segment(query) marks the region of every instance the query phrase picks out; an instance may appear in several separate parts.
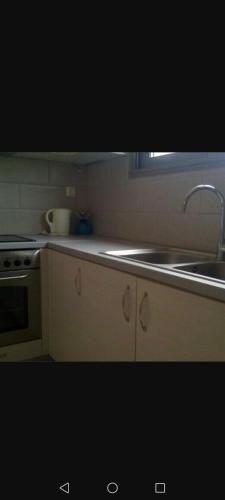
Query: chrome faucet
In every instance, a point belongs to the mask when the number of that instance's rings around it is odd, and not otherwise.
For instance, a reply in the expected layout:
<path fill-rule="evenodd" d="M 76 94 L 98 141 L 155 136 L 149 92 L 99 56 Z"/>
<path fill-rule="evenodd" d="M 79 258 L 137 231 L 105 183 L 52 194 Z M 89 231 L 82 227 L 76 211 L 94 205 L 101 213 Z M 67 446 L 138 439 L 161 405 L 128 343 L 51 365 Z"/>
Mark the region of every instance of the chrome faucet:
<path fill-rule="evenodd" d="M 221 211 L 220 230 L 217 251 L 217 255 L 216 259 L 218 260 L 222 260 L 223 258 L 223 254 L 225 251 L 225 225 L 224 227 L 225 221 L 225 199 L 223 194 L 218 189 L 211 185 L 203 184 L 201 184 L 196 186 L 192 189 L 186 194 L 185 199 L 183 206 L 183 211 L 185 212 L 188 202 L 191 196 L 196 192 L 202 190 L 208 190 L 212 192 L 216 195 L 220 202 L 221 206 Z"/>

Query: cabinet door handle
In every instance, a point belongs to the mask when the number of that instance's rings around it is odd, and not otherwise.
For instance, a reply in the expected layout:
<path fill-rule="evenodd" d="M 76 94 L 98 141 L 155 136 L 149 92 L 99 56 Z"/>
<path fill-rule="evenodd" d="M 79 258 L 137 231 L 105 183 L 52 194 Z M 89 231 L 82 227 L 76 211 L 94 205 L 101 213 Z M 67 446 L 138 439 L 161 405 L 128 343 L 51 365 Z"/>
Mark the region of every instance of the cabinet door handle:
<path fill-rule="evenodd" d="M 142 315 L 144 303 L 145 301 L 148 297 L 148 295 L 146 291 L 143 296 L 142 300 L 140 304 L 139 311 L 139 319 L 141 326 L 142 329 L 145 333 L 147 330 L 147 324 L 145 325 L 142 320 Z"/>
<path fill-rule="evenodd" d="M 76 276 L 74 280 L 75 285 L 78 295 L 81 295 L 81 270 L 79 267 L 76 275 Z"/>
<path fill-rule="evenodd" d="M 130 320 L 130 306 L 129 302 L 130 290 L 130 286 L 128 285 L 125 290 L 123 295 L 122 302 L 122 308 L 124 317 L 127 322 L 131 321 Z M 126 300 L 128 304 L 128 314 L 126 311 Z"/>

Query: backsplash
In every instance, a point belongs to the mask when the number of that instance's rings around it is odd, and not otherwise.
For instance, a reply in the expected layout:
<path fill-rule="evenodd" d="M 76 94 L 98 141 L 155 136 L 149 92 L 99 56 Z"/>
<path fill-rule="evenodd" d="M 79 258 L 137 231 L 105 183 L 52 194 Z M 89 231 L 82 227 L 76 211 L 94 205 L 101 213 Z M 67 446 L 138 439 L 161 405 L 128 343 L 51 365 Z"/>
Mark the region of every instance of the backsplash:
<path fill-rule="evenodd" d="M 35 234 L 47 229 L 43 214 L 50 208 L 69 208 L 74 211 L 87 209 L 91 212 L 95 235 L 126 239 L 142 242 L 149 242 L 206 251 L 215 251 L 218 237 L 220 216 L 220 205 L 213 193 L 203 192 L 195 194 L 191 199 L 185 215 L 182 211 L 183 200 L 188 190 L 200 183 L 213 184 L 225 194 L 225 166 L 195 170 L 129 179 L 128 174 L 128 157 L 122 157 L 94 164 L 81 170 L 70 164 L 51 161 L 27 160 L 1 157 L 0 162 L 0 234 Z M 76 190 L 76 198 L 67 198 L 65 194 L 65 186 L 75 186 Z M 71 221 L 71 229 L 73 233 L 74 214 Z"/>
<path fill-rule="evenodd" d="M 79 210 L 85 210 L 87 206 L 87 184 L 86 180 L 87 174 L 85 169 L 80 171 L 71 164 L 58 162 L 8 158 L 1 157 L 0 160 L 0 233 L 5 234 L 19 234 L 28 233 L 32 234 L 39 233 L 47 228 L 44 218 L 44 213 L 50 208 L 69 208 L 74 211 Z M 76 190 L 76 198 L 67 198 L 65 192 L 65 186 L 75 186 Z M 71 229 L 73 228 L 74 214 L 71 220 Z"/>
<path fill-rule="evenodd" d="M 128 158 L 124 157 L 96 164 L 88 167 L 88 208 L 93 213 L 94 230 L 95 234 L 144 242 L 153 242 L 167 245 L 206 251 L 216 251 L 219 230 L 220 206 L 216 197 L 212 193 L 206 192 L 196 193 L 190 200 L 186 213 L 181 212 L 185 195 L 191 188 L 200 183 L 213 184 L 225 194 L 225 167 L 206 168 L 197 170 L 128 179 Z"/>

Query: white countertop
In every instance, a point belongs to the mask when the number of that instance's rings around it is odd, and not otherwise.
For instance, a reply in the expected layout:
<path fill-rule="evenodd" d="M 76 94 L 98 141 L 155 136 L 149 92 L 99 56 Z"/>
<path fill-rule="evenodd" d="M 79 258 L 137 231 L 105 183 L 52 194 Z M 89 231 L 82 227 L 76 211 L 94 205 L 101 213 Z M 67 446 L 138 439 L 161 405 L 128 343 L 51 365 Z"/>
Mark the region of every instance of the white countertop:
<path fill-rule="evenodd" d="M 204 296 L 225 302 L 225 282 L 223 282 L 186 274 L 170 268 L 165 268 L 151 264 L 134 262 L 119 258 L 100 254 L 100 252 L 114 250 L 137 249 L 151 248 L 155 246 L 160 247 L 162 245 L 154 244 L 128 241 L 103 237 L 98 237 L 93 235 L 85 236 L 81 236 L 71 235 L 67 237 L 63 237 L 47 235 L 23 235 L 22 236 L 36 240 L 33 242 L 0 243 L 0 250 L 18 249 L 49 248 L 93 262 L 131 274 L 143 278 L 159 282 Z"/>

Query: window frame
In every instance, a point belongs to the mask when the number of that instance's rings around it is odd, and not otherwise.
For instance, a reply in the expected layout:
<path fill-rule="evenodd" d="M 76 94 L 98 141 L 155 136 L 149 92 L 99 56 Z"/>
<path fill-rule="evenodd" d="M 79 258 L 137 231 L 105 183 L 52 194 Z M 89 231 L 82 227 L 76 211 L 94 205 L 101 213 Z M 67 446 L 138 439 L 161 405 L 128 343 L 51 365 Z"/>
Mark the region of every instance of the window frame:
<path fill-rule="evenodd" d="M 203 152 L 171 153 L 171 155 L 160 156 L 151 158 L 147 158 L 148 152 L 133 152 L 129 154 L 129 177 L 133 178 L 145 176 L 157 175 L 183 172 L 193 170 L 211 168 L 215 166 L 225 166 L 225 153 L 223 152 L 214 153 L 208 152 Z M 144 155 L 146 156 L 139 156 Z"/>

